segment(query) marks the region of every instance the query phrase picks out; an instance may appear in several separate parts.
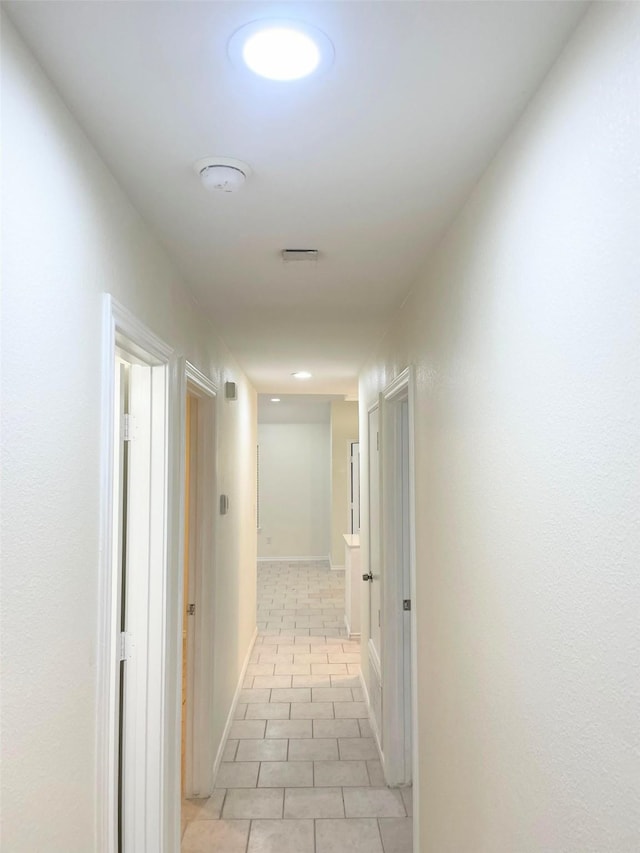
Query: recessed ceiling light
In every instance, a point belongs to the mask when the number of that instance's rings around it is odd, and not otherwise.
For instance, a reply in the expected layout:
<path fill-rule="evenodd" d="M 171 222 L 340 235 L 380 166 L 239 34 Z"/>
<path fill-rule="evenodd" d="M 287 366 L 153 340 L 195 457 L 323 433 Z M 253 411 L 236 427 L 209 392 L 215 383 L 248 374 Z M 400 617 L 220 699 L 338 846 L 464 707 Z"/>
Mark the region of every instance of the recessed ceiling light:
<path fill-rule="evenodd" d="M 291 81 L 300 79 L 330 65 L 334 56 L 333 46 L 327 36 L 315 27 L 295 21 L 274 19 L 253 21 L 235 32 L 229 42 L 229 54 L 236 64 L 245 66 L 258 75 L 274 81 Z"/>
<path fill-rule="evenodd" d="M 313 376 L 310 372 L 304 371 L 293 372 L 292 375 L 293 377 L 299 380 L 304 380 L 309 379 Z"/>
<path fill-rule="evenodd" d="M 272 397 L 270 401 L 273 403 L 278 403 L 282 400 L 280 398 L 274 397 L 273 399 Z"/>

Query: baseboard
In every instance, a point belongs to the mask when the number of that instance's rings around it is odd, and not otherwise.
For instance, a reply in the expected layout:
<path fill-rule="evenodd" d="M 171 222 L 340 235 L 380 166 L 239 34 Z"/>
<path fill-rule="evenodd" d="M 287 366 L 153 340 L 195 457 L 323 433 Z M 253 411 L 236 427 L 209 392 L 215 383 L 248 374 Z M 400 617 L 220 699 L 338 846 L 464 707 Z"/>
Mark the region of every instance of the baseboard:
<path fill-rule="evenodd" d="M 277 556 L 258 558 L 257 563 L 273 562 L 310 562 L 329 561 L 329 555 L 324 555 L 322 556 Z"/>
<path fill-rule="evenodd" d="M 345 571 L 346 568 L 345 565 L 334 565 L 331 561 L 330 565 L 330 569 L 333 571 Z"/>
<path fill-rule="evenodd" d="M 377 748 L 382 767 L 384 774 L 385 766 L 384 756 L 380 744 L 381 741 L 380 734 L 374 715 L 372 713 L 369 692 L 361 670 L 359 676 L 362 689 L 367 708 L 369 721 Z"/>
<path fill-rule="evenodd" d="M 361 633 L 356 633 L 351 631 L 350 625 L 345 614 L 344 621 L 345 626 L 347 630 L 348 638 L 349 640 L 354 639 L 361 639 Z"/>
<path fill-rule="evenodd" d="M 256 626 L 245 658 L 243 663 L 237 686 L 216 756 L 212 771 L 212 790 L 214 789 L 217 776 L 227 742 L 231 727 L 234 721 L 241 690 L 245 679 L 247 670 L 255 644 L 258 633 L 258 630 Z"/>

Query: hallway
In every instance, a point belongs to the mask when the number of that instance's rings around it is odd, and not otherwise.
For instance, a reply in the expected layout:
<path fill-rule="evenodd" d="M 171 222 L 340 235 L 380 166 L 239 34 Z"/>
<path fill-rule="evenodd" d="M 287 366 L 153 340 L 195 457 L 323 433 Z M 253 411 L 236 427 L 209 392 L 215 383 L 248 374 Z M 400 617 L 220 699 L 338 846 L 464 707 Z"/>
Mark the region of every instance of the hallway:
<path fill-rule="evenodd" d="M 344 624 L 344 572 L 331 572 L 325 562 L 293 563 L 269 562 L 258 566 L 258 635 L 217 782 L 217 789 L 210 800 L 185 802 L 182 819 L 187 822 L 181 853 L 348 853 L 411 853 L 411 792 L 386 789 L 360 685 L 359 671 L 360 643 L 347 640 Z"/>

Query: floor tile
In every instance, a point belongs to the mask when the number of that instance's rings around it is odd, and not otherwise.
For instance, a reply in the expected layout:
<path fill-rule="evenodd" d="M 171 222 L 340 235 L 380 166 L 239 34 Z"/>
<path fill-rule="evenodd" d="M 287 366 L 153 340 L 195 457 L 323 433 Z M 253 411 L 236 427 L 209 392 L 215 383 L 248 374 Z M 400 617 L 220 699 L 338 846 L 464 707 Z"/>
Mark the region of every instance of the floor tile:
<path fill-rule="evenodd" d="M 315 719 L 313 723 L 313 734 L 314 738 L 345 738 L 360 737 L 361 735 L 357 719 L 325 720 Z"/>
<path fill-rule="evenodd" d="M 332 687 L 346 687 L 353 688 L 357 687 L 361 684 L 360 675 L 347 674 L 345 675 L 331 675 L 330 678 Z"/>
<path fill-rule="evenodd" d="M 260 652 L 259 657 L 259 663 L 278 665 L 291 664 L 294 662 L 294 658 L 293 654 L 289 654 L 265 653 Z"/>
<path fill-rule="evenodd" d="M 306 675 L 304 676 L 294 676 L 292 687 L 299 687 L 315 688 L 319 687 L 332 687 L 331 676 L 327 675 Z"/>
<path fill-rule="evenodd" d="M 253 690 L 255 689 L 241 689 L 239 699 L 240 703 L 252 703 L 259 702 L 264 703 L 270 701 L 270 697 L 271 691 L 268 689 Z"/>
<path fill-rule="evenodd" d="M 354 787 L 368 786 L 369 782 L 365 761 L 339 761 L 315 761 L 314 766 L 314 783 L 316 787 L 329 787 L 334 786 L 347 787 L 356 786 Z"/>
<path fill-rule="evenodd" d="M 264 788 L 262 789 L 234 789 L 228 790 L 224 805 L 223 818 L 228 819 L 282 819 L 284 790 L 275 788 Z"/>
<path fill-rule="evenodd" d="M 222 808 L 225 797 L 226 789 L 215 789 L 210 798 L 196 799 L 185 799 L 182 803 L 182 817 L 184 821 L 203 820 L 216 820 L 220 818 Z"/>
<path fill-rule="evenodd" d="M 234 721 L 231 726 L 229 737 L 233 739 L 258 738 L 263 738 L 265 734 L 266 721 L 262 720 L 245 720 L 241 721 Z"/>
<path fill-rule="evenodd" d="M 379 759 L 375 759 L 373 760 L 367 760 L 366 762 L 369 775 L 370 784 L 377 787 L 381 787 L 385 785 L 384 775 L 381 763 Z"/>
<path fill-rule="evenodd" d="M 307 760 L 311 761 L 318 760 L 338 760 L 339 757 L 336 739 L 327 739 L 311 738 L 313 739 L 297 740 L 293 739 L 289 741 L 289 746 L 288 761 L 294 761 Z"/>
<path fill-rule="evenodd" d="M 314 853 L 314 820 L 256 820 L 252 822 L 247 853 Z"/>
<path fill-rule="evenodd" d="M 312 689 L 312 701 L 323 702 L 331 701 L 336 703 L 343 702 L 353 702 L 352 689 L 348 688 L 317 687 Z"/>
<path fill-rule="evenodd" d="M 349 819 L 345 820 L 325 819 L 318 819 L 315 824 L 316 834 L 316 853 L 383 853 L 377 819 Z"/>
<path fill-rule="evenodd" d="M 257 664 L 250 664 L 247 668 L 247 676 L 270 676 L 274 674 L 274 664 Z"/>
<path fill-rule="evenodd" d="M 290 703 L 275 703 L 252 703 L 247 706 L 246 719 L 251 720 L 288 719 L 290 714 Z"/>
<path fill-rule="evenodd" d="M 327 654 L 312 653 L 304 654 L 299 653 L 294 655 L 294 662 L 297 663 L 310 665 L 311 664 L 319 664 L 328 663 Z"/>
<path fill-rule="evenodd" d="M 215 788 L 249 788 L 256 787 L 258 776 L 258 772 L 260 766 L 258 762 L 222 762 L 218 771 L 215 784 Z"/>
<path fill-rule="evenodd" d="M 313 734 L 312 721 L 303 719 L 301 720 L 269 720 L 267 724 L 266 735 L 267 738 L 294 738 L 298 739 L 307 738 L 312 738 Z"/>
<path fill-rule="evenodd" d="M 377 747 L 373 738 L 341 738 L 338 742 L 340 753 L 341 760 L 366 760 L 379 758 Z"/>
<path fill-rule="evenodd" d="M 330 653 L 328 656 L 328 663 L 333 664 L 333 663 L 356 664 L 360 663 L 360 653 L 347 653 L 343 652 L 341 653 Z"/>
<path fill-rule="evenodd" d="M 326 788 L 289 788 L 285 789 L 284 812 L 284 818 L 344 818 L 344 805 L 341 787 Z"/>
<path fill-rule="evenodd" d="M 311 702 L 311 690 L 308 688 L 293 688 L 291 689 L 273 689 L 271 692 L 271 701 L 276 702 Z"/>
<path fill-rule="evenodd" d="M 410 785 L 409 787 L 401 788 L 400 790 L 403 800 L 408 817 L 413 817 L 413 803 L 412 788 Z"/>
<path fill-rule="evenodd" d="M 250 825 L 249 820 L 217 820 L 215 821 L 194 821 L 188 824 L 183 837 L 181 848 L 181 853 L 211 853 L 211 851 L 224 851 L 224 853 L 245 853 Z"/>
<path fill-rule="evenodd" d="M 373 734 L 370 723 L 368 719 L 359 719 L 359 725 L 361 737 L 373 737 Z"/>
<path fill-rule="evenodd" d="M 307 676 L 311 674 L 311 665 L 309 664 L 295 663 L 297 664 L 279 664 L 275 665 L 275 676 Z M 294 683 L 292 686 L 296 686 Z"/>
<path fill-rule="evenodd" d="M 223 754 L 222 760 L 227 762 L 231 762 L 235 760 L 239 740 L 227 740 Z"/>
<path fill-rule="evenodd" d="M 253 685 L 254 689 L 259 689 L 266 688 L 270 689 L 275 688 L 291 688 L 291 676 L 281 675 L 277 676 L 271 675 L 269 676 L 255 676 Z"/>
<path fill-rule="evenodd" d="M 297 703 L 291 705 L 291 719 L 334 719 L 334 708 L 333 703 L 319 703 Z"/>
<path fill-rule="evenodd" d="M 378 822 L 383 843 L 384 853 L 413 853 L 413 831 L 411 818 L 380 818 Z"/>
<path fill-rule="evenodd" d="M 338 718 L 361 718 L 368 719 L 368 710 L 365 702 L 345 702 L 343 703 L 336 703 L 334 707 L 335 717 Z"/>
<path fill-rule="evenodd" d="M 357 818 L 364 817 L 405 817 L 406 813 L 400 792 L 396 789 L 367 787 L 358 788 L 354 787 L 344 790 L 345 813 L 347 817 Z"/>
<path fill-rule="evenodd" d="M 259 740 L 244 740 L 240 741 L 235 761 L 283 761 L 287 760 L 288 743 L 286 739 L 279 740 L 273 739 L 263 739 Z"/>
<path fill-rule="evenodd" d="M 313 762 L 284 762 L 263 762 L 260 766 L 260 771 L 258 779 L 258 787 L 313 787 Z"/>

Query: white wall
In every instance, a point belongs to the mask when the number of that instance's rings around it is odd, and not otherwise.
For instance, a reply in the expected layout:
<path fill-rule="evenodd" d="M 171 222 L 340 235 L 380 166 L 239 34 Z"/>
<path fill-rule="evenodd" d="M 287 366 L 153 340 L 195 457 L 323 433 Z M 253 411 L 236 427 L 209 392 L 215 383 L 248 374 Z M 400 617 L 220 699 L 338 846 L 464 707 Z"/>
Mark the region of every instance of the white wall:
<path fill-rule="evenodd" d="M 258 439 L 260 450 L 260 529 L 258 537 L 258 559 L 280 559 L 286 557 L 328 557 L 330 545 L 330 431 L 328 423 L 271 424 L 258 424 Z"/>
<path fill-rule="evenodd" d="M 508 141 L 449 230 L 360 380 L 361 436 L 366 443 L 366 406 L 409 361 L 416 366 L 417 609 L 418 631 L 421 853 L 632 853 L 640 848 L 639 678 L 640 416 L 640 4 L 594 4 Z"/>
<path fill-rule="evenodd" d="M 345 567 L 345 545 L 343 534 L 351 532 L 349 527 L 350 515 L 349 509 L 350 483 L 350 442 L 358 439 L 358 403 L 349 401 L 332 401 L 331 406 L 331 564 L 335 567 Z"/>
<path fill-rule="evenodd" d="M 3 508 L 2 527 L 2 762 L 3 852 L 89 853 L 95 849 L 95 748 L 98 531 L 99 527 L 101 318 L 102 294 L 109 291 L 170 345 L 190 359 L 220 387 L 227 379 L 239 383 L 238 403 L 218 402 L 220 491 L 230 494 L 234 510 L 219 527 L 217 635 L 215 671 L 216 718 L 213 726 L 219 739 L 255 623 L 255 392 L 189 296 L 169 260 L 136 213 L 5 17 L 2 21 L 3 264 L 2 387 Z"/>

